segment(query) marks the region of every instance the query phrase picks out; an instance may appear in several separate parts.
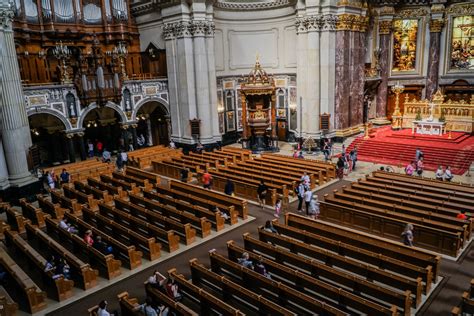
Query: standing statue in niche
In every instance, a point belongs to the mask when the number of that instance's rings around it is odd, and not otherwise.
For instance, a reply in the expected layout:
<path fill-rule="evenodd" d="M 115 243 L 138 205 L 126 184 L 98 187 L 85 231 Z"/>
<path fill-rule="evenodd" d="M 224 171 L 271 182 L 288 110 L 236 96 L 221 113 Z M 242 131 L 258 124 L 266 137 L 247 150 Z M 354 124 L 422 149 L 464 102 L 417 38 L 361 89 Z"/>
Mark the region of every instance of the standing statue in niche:
<path fill-rule="evenodd" d="M 436 105 L 436 104 L 432 102 L 429 104 L 430 108 L 430 115 L 428 119 L 426 119 L 426 121 L 431 122 L 434 120 L 433 113 L 434 115 L 434 109 Z"/>

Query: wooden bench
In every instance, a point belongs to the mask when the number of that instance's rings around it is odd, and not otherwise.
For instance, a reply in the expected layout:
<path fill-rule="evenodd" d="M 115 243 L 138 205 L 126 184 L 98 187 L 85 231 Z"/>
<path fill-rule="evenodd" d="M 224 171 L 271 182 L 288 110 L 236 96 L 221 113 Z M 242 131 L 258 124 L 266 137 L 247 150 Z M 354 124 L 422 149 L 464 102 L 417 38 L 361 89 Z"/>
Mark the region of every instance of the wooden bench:
<path fill-rule="evenodd" d="M 69 222 L 74 224 L 78 227 L 79 231 L 83 233 L 88 230 L 92 231 L 93 235 L 102 237 L 102 240 L 114 248 L 114 252 L 116 253 L 118 257 L 124 261 L 126 265 L 129 269 L 134 269 L 140 266 L 142 261 L 142 257 L 143 253 L 140 251 L 138 251 L 134 245 L 126 245 L 105 233 L 81 219 L 69 213 L 65 213 L 65 217 L 68 218 Z"/>
<path fill-rule="evenodd" d="M 37 208 L 31 204 L 26 201 L 27 200 L 23 198 L 19 200 L 22 211 L 23 216 L 31 221 L 40 227 L 45 227 L 45 223 L 44 218 L 45 215 L 41 209 Z"/>
<path fill-rule="evenodd" d="M 130 298 L 128 292 L 123 292 L 119 294 L 118 293 L 117 298 L 119 302 L 121 313 L 120 315 L 127 316 L 142 316 L 143 314 L 138 310 L 137 309 L 140 305 L 137 298 Z"/>
<path fill-rule="evenodd" d="M 386 215 L 375 214 L 370 211 L 363 211 L 352 207 L 348 207 L 326 202 L 320 202 L 320 213 L 319 218 L 329 222 L 336 223 L 380 236 L 399 241 L 401 240 L 401 235 L 407 223 L 407 219 L 400 219 L 392 218 L 393 212 L 386 211 Z M 414 232 L 415 245 L 441 253 L 456 257 L 460 250 L 463 241 L 461 232 L 455 233 L 421 225 L 416 225 Z"/>
<path fill-rule="evenodd" d="M 125 171 L 126 175 L 132 176 L 139 179 L 148 180 L 151 184 L 155 185 L 161 183 L 161 178 L 155 173 L 147 171 L 132 167 L 126 166 Z"/>
<path fill-rule="evenodd" d="M 5 241 L 8 248 L 12 251 L 16 251 L 21 258 L 32 264 L 29 266 L 34 268 L 37 275 L 46 289 L 47 287 L 48 296 L 55 300 L 62 301 L 72 297 L 73 294 L 72 289 L 74 285 L 74 281 L 65 279 L 62 275 L 54 279 L 53 278 L 54 271 L 45 272 L 44 270 L 47 260 L 34 249 L 16 232 L 6 231 L 5 234 Z"/>
<path fill-rule="evenodd" d="M 122 173 L 118 172 L 113 172 L 112 175 L 113 178 L 132 184 L 133 183 L 137 186 L 142 187 L 142 188 L 151 190 L 154 186 L 153 184 L 149 183 L 148 179 L 143 179 Z"/>
<path fill-rule="evenodd" d="M 57 257 L 63 258 L 69 265 L 72 273 L 71 274 L 74 280 L 74 284 L 84 290 L 90 289 L 97 285 L 97 281 L 98 271 L 91 268 L 89 264 L 84 262 L 75 255 L 49 236 L 43 231 L 37 227 L 27 223 L 26 228 L 28 240 L 32 241 L 32 240 L 36 241 L 39 249 L 47 249 Z"/>
<path fill-rule="evenodd" d="M 5 206 L 4 208 L 7 218 L 8 225 L 14 230 L 18 231 L 20 233 L 24 233 L 25 231 L 25 225 L 26 219 L 18 212 L 13 208 L 9 206 Z"/>
<path fill-rule="evenodd" d="M 214 204 L 221 208 L 225 209 L 227 207 L 229 211 L 232 206 L 238 212 L 240 217 L 245 220 L 248 216 L 248 205 L 247 201 L 241 198 L 231 196 L 221 193 L 222 192 L 211 191 L 195 185 L 190 184 L 186 184 L 182 182 L 171 180 L 169 183 L 170 188 L 178 192 L 189 194 L 190 197 L 209 200 L 209 204 L 210 203 Z M 160 186 L 157 190 L 161 188 Z"/>
<path fill-rule="evenodd" d="M 12 316 L 16 315 L 18 308 L 18 304 L 14 301 L 13 300 L 3 286 L 0 285 L 0 316 Z"/>
<path fill-rule="evenodd" d="M 134 246 L 142 252 L 144 253 L 148 260 L 152 261 L 160 257 L 161 247 L 154 237 L 147 237 L 137 232 L 138 227 L 128 226 L 117 222 L 101 214 L 97 211 L 93 211 L 84 206 L 83 211 L 83 220 L 90 224 L 94 225 L 94 226 L 115 239 L 122 242 L 127 245 Z M 104 204 L 102 204 L 103 207 L 108 207 Z"/>
<path fill-rule="evenodd" d="M 54 218 L 57 219 L 62 219 L 67 209 L 62 207 L 58 204 L 56 204 L 50 201 L 50 200 L 39 194 L 37 195 L 36 195 L 38 203 L 41 209 L 46 213 L 50 215 Z"/>
<path fill-rule="evenodd" d="M 140 188 L 135 185 L 137 184 L 133 183 L 132 183 L 122 180 L 106 175 L 101 175 L 100 178 L 101 181 L 112 186 L 120 187 L 125 190 L 130 191 L 134 193 L 138 193 L 140 192 Z"/>
<path fill-rule="evenodd" d="M 474 296 L 473 298 L 474 290 L 474 279 L 472 279 L 470 283 L 470 289 L 467 291 L 463 292 L 462 299 L 460 305 L 453 307 L 451 314 L 453 316 L 471 315 L 474 314 Z"/>
<path fill-rule="evenodd" d="M 72 252 L 76 254 L 84 254 L 87 258 L 92 267 L 97 268 L 100 274 L 101 275 L 108 279 L 113 279 L 121 274 L 121 261 L 114 259 L 114 255 L 110 254 L 106 255 L 85 243 L 82 238 L 63 229 L 59 228 L 58 223 L 49 218 L 46 218 L 46 226 L 48 235 L 56 237 L 56 240 L 61 240 L 62 245 L 69 244 L 72 248 Z"/>
<path fill-rule="evenodd" d="M 53 190 L 50 191 L 51 195 L 51 200 L 54 204 L 58 204 L 65 208 L 70 210 L 73 213 L 79 216 L 81 215 L 82 209 L 82 204 L 77 201 L 76 199 L 72 199 L 65 196 L 59 191 Z"/>
<path fill-rule="evenodd" d="M 192 227 L 191 223 L 186 223 L 180 222 L 172 218 L 168 217 L 169 215 L 179 211 L 174 210 L 155 201 L 143 198 L 137 195 L 132 195 L 135 203 L 131 203 L 121 199 L 115 199 L 115 204 L 117 208 L 125 211 L 134 216 L 136 216 L 166 230 L 173 230 L 183 238 L 185 244 L 189 245 L 195 242 L 196 234 L 196 229 Z M 183 212 L 181 212 L 181 215 L 185 216 Z"/>
<path fill-rule="evenodd" d="M 41 290 L 35 283 L 11 257 L 4 249 L 3 247 L 0 247 L 0 262 L 5 272 L 7 272 L 9 282 L 4 284 L 9 294 L 11 294 L 21 309 L 29 313 L 36 313 L 47 307 L 46 298 L 46 293 Z M 8 234 L 9 230 L 5 232 Z"/>
<path fill-rule="evenodd" d="M 99 213 L 107 217 L 112 219 L 118 223 L 132 227 L 139 233 L 143 234 L 149 237 L 154 237 L 164 245 L 169 253 L 179 249 L 179 243 L 180 237 L 176 235 L 173 230 L 165 230 L 137 217 L 106 204 L 102 203 L 99 206 Z M 154 259 L 159 257 L 161 248 L 157 243 L 155 252 L 155 254 L 151 256 Z"/>
<path fill-rule="evenodd" d="M 122 198 L 127 198 L 128 196 L 127 192 L 120 187 L 117 187 L 108 183 L 100 182 L 102 181 L 92 178 L 87 178 L 87 181 L 88 185 L 100 190 L 105 191 L 112 195 L 117 195 Z"/>
<path fill-rule="evenodd" d="M 193 301 L 198 303 L 200 308 L 199 315 L 211 315 L 213 310 L 216 311 L 222 315 L 228 315 L 241 316 L 245 315 L 240 311 L 206 291 L 198 287 L 192 283 L 186 280 L 182 274 L 178 274 L 176 269 L 174 268 L 168 271 L 169 277 L 173 279 L 178 285 L 181 293 L 188 297 Z"/>
<path fill-rule="evenodd" d="M 188 168 L 188 166 L 184 163 L 176 163 L 169 161 L 152 161 L 152 169 L 154 173 L 171 178 L 180 180 L 181 178 L 181 171 L 186 168 Z M 188 182 L 192 180 L 193 174 L 190 170 L 188 173 L 188 177 L 185 182 Z M 199 171 L 201 170 L 200 168 Z"/>
<path fill-rule="evenodd" d="M 421 250 L 406 246 L 396 242 L 385 240 L 377 236 L 371 235 L 361 232 L 355 232 L 342 226 L 336 225 L 321 221 L 314 221 L 295 214 L 289 214 L 284 216 L 286 225 L 299 228 L 320 235 L 333 240 L 338 241 L 377 253 L 409 264 L 414 265 L 426 270 L 426 277 L 423 278 L 425 282 L 430 279 L 435 283 L 437 282 L 441 256 L 430 254 Z M 432 273 L 432 277 L 428 276 Z"/>
<path fill-rule="evenodd" d="M 229 146 L 227 147 L 220 148 L 222 149 L 215 152 L 219 152 L 232 154 L 236 154 L 240 155 L 242 161 L 248 159 L 252 156 L 252 152 L 253 151 Z"/>
<path fill-rule="evenodd" d="M 192 310 L 190 307 L 189 307 L 180 302 L 176 301 L 172 299 L 166 294 L 154 288 L 148 284 L 145 284 L 146 295 L 151 298 L 154 302 L 158 302 L 163 304 L 169 308 L 171 313 L 173 312 L 181 316 L 197 316 L 200 314 Z"/>
<path fill-rule="evenodd" d="M 101 190 L 89 185 L 89 184 L 77 181 L 75 181 L 74 184 L 74 188 L 78 191 L 82 192 L 88 195 L 92 195 L 96 200 L 100 200 L 104 202 L 105 203 L 109 203 L 113 201 L 113 196 L 109 194 L 107 190 Z"/>
<path fill-rule="evenodd" d="M 70 199 L 74 199 L 76 200 L 83 205 L 87 205 L 90 209 L 95 210 L 99 209 L 98 208 L 98 200 L 96 200 L 92 194 L 87 194 L 78 190 L 75 189 L 72 184 L 66 184 L 62 186 L 64 195 L 65 196 Z"/>
<path fill-rule="evenodd" d="M 0 240 L 3 240 L 4 238 L 4 231 L 7 230 L 11 229 L 9 225 L 5 222 L 2 220 L 0 220 Z"/>
<path fill-rule="evenodd" d="M 284 165 L 289 166 L 299 166 L 304 168 L 308 173 L 312 172 L 316 172 L 319 170 L 321 170 L 326 181 L 336 178 L 336 167 L 334 163 L 319 161 L 315 160 L 294 158 L 293 157 L 275 154 L 264 154 L 260 155 L 262 160 L 271 161 Z"/>
<path fill-rule="evenodd" d="M 219 289 L 218 292 L 222 293 L 223 300 L 230 304 L 235 304 L 239 306 L 243 304 L 249 309 L 254 311 L 260 315 L 298 315 L 295 313 L 282 307 L 261 295 L 258 295 L 247 287 L 244 287 L 230 280 L 224 276 L 219 275 L 209 270 L 201 264 L 200 264 L 196 258 L 189 261 L 193 284 L 198 285 L 203 284 L 203 280 L 211 284 Z"/>
<path fill-rule="evenodd" d="M 310 313 L 314 313 L 328 315 L 346 315 L 349 314 L 324 302 L 314 297 L 299 291 L 285 284 L 270 279 L 256 272 L 226 258 L 220 255 L 215 251 L 209 252 L 211 264 L 211 270 L 220 275 L 225 274 L 241 284 L 252 284 L 252 289 L 258 294 L 263 295 L 283 307 L 299 314 L 304 315 Z"/>

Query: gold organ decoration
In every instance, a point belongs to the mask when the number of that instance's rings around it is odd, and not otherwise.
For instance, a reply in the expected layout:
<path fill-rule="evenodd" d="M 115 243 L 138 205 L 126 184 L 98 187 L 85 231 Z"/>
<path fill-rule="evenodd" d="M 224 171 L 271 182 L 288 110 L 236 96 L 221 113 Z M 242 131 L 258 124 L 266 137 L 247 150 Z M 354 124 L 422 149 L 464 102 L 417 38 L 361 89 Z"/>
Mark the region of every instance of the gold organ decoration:
<path fill-rule="evenodd" d="M 458 70 L 474 70 L 474 16 L 459 16 L 453 18 L 452 29 L 450 68 Z"/>
<path fill-rule="evenodd" d="M 410 71 L 414 71 L 416 68 L 417 46 L 418 20 L 413 19 L 394 20 L 393 41 L 393 56 L 392 71 L 401 72 Z"/>

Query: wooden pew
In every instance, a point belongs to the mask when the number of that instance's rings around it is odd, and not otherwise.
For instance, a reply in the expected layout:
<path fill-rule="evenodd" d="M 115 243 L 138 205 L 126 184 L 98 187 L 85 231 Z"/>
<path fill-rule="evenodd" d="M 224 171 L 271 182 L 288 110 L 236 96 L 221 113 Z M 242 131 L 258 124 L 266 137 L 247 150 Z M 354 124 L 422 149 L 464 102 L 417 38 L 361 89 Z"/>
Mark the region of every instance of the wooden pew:
<path fill-rule="evenodd" d="M 102 175 L 101 174 L 100 179 L 103 183 L 106 183 L 112 186 L 121 187 L 126 191 L 130 191 L 134 193 L 138 193 L 140 192 L 140 188 L 136 186 L 136 184 L 114 178 L 110 176 L 106 175 Z"/>
<path fill-rule="evenodd" d="M 145 180 L 148 180 L 151 184 L 155 185 L 161 183 L 161 178 L 155 173 L 147 171 L 132 167 L 128 166 L 124 169 L 127 176 L 128 175 Z"/>
<path fill-rule="evenodd" d="M 75 255 L 49 236 L 43 231 L 37 227 L 27 223 L 26 228 L 28 240 L 34 240 L 38 244 L 40 249 L 47 249 L 57 257 L 63 258 L 69 265 L 72 273 L 71 272 L 75 285 L 80 287 L 81 289 L 86 290 L 92 288 L 97 285 L 97 281 L 98 271 L 91 268 L 89 264 L 84 262 Z"/>
<path fill-rule="evenodd" d="M 226 302 L 231 303 L 231 301 L 238 305 L 246 304 L 246 307 L 256 312 L 260 315 L 298 315 L 295 313 L 282 307 L 261 295 L 257 295 L 255 292 L 232 281 L 224 276 L 219 275 L 209 270 L 201 264 L 200 264 L 196 258 L 189 261 L 190 265 L 193 284 L 200 286 L 203 279 L 214 286 L 219 288 L 222 295 Z"/>
<path fill-rule="evenodd" d="M 58 204 L 56 204 L 52 202 L 48 199 L 39 194 L 37 195 L 36 195 L 38 202 L 39 205 L 42 210 L 52 216 L 53 218 L 58 219 L 62 219 L 64 215 L 64 213 L 67 209 L 62 207 Z"/>
<path fill-rule="evenodd" d="M 68 209 L 75 214 L 79 216 L 81 216 L 82 208 L 82 204 L 77 201 L 76 199 L 71 199 L 63 195 L 60 191 L 52 190 L 50 191 L 51 197 L 51 201 L 55 204 L 59 204 L 63 207 Z"/>
<path fill-rule="evenodd" d="M 14 230 L 18 231 L 21 234 L 25 232 L 25 225 L 26 219 L 18 212 L 13 208 L 9 206 L 5 206 L 4 209 L 6 213 L 8 225 Z"/>
<path fill-rule="evenodd" d="M 94 198 L 98 200 L 102 200 L 105 203 L 109 203 L 113 200 L 113 196 L 109 194 L 107 190 L 104 191 L 96 188 L 86 183 L 75 181 L 74 183 L 74 187 L 75 189 L 84 193 L 88 195 L 91 194 Z"/>
<path fill-rule="evenodd" d="M 170 189 L 180 192 L 188 194 L 197 198 L 200 198 L 208 200 L 220 207 L 224 206 L 231 207 L 233 206 L 243 220 L 247 219 L 248 213 L 248 205 L 247 201 L 241 198 L 230 196 L 220 192 L 212 191 L 203 188 L 195 185 L 182 183 L 182 182 L 171 180 L 169 183 Z M 157 188 L 158 191 L 161 188 Z"/>
<path fill-rule="evenodd" d="M 143 252 L 136 250 L 135 246 L 131 245 L 126 245 L 98 229 L 89 224 L 83 220 L 69 213 L 65 213 L 65 217 L 71 222 L 69 223 L 75 223 L 79 230 L 83 233 L 88 230 L 92 231 L 93 235 L 102 237 L 103 241 L 107 243 L 114 248 L 114 252 L 116 253 L 119 258 L 123 259 L 129 269 L 134 269 L 140 266 L 142 261 Z"/>
<path fill-rule="evenodd" d="M 137 186 L 142 187 L 142 188 L 151 190 L 154 186 L 153 184 L 149 183 L 148 179 L 144 179 L 138 178 L 133 176 L 118 172 L 117 173 L 116 171 L 112 173 L 112 177 L 119 180 L 130 183 L 130 184 L 134 183 Z"/>
<path fill-rule="evenodd" d="M 238 246 L 232 241 L 227 242 L 229 260 L 237 260 L 244 251 L 248 251 L 251 258 L 257 258 L 264 261 L 265 258 L 285 266 L 291 266 L 296 268 L 301 273 L 330 283 L 336 286 L 344 286 L 355 294 L 367 297 L 376 297 L 390 304 L 394 304 L 398 306 L 409 306 L 409 302 L 413 301 L 414 306 L 419 306 L 411 298 L 411 292 L 406 290 L 398 291 L 394 289 L 392 284 L 387 285 L 375 283 L 371 280 L 366 280 L 364 275 L 360 276 L 353 273 L 338 269 L 314 259 L 292 253 L 282 248 L 259 240 L 251 237 L 249 233 L 243 234 L 245 249 Z"/>
<path fill-rule="evenodd" d="M 34 249 L 16 232 L 6 231 L 5 234 L 5 240 L 6 244 L 9 249 L 17 251 L 19 256 L 31 263 L 31 267 L 35 269 L 35 273 L 37 273 L 44 286 L 48 289 L 48 296 L 55 300 L 62 301 L 73 296 L 72 289 L 75 283 L 71 280 L 68 280 L 61 276 L 53 280 L 53 271 L 45 272 L 44 270 L 47 260 Z"/>
<path fill-rule="evenodd" d="M 177 283 L 182 294 L 188 297 L 193 301 L 198 303 L 200 307 L 200 315 L 210 315 L 212 311 L 216 311 L 222 315 L 230 315 L 241 316 L 246 315 L 242 313 L 242 312 L 223 301 L 219 299 L 215 296 L 186 280 L 182 274 L 178 274 L 176 269 L 174 268 L 168 271 L 169 277 L 173 279 Z"/>
<path fill-rule="evenodd" d="M 88 185 L 100 190 L 105 191 L 112 195 L 117 195 L 122 198 L 127 198 L 128 196 L 127 192 L 120 187 L 117 187 L 108 183 L 105 183 L 93 178 L 87 178 L 87 181 Z"/>
<path fill-rule="evenodd" d="M 127 227 L 110 219 L 107 217 L 100 214 L 85 207 L 83 209 L 83 220 L 117 240 L 120 241 L 129 246 L 134 246 L 146 255 L 147 259 L 151 261 L 160 257 L 161 245 L 157 243 L 154 237 L 146 237 L 136 231 L 136 228 Z"/>
<path fill-rule="evenodd" d="M 235 280 L 239 280 L 243 284 L 252 284 L 252 289 L 257 293 L 277 302 L 281 306 L 299 314 L 307 314 L 309 310 L 313 313 L 328 315 L 347 315 L 347 313 L 326 303 L 314 297 L 299 291 L 285 284 L 270 279 L 256 272 L 226 258 L 220 255 L 215 250 L 209 252 L 212 271 L 220 275 L 225 272 Z"/>
<path fill-rule="evenodd" d="M 10 227 L 7 223 L 2 220 L 0 220 L 0 240 L 4 240 L 4 232 L 5 230 L 9 230 L 10 228 Z"/>
<path fill-rule="evenodd" d="M 117 208 L 127 212 L 151 223 L 157 225 L 165 230 L 173 230 L 183 238 L 186 245 L 188 245 L 194 242 L 196 237 L 196 229 L 193 228 L 190 223 L 183 223 L 168 217 L 170 213 L 165 211 L 167 210 L 171 212 L 173 210 L 152 200 L 144 199 L 136 195 L 133 195 L 134 201 L 136 202 L 140 201 L 140 203 L 143 207 L 134 203 L 131 203 L 121 199 L 115 199 L 115 204 Z M 160 213 L 155 210 L 163 210 L 164 213 Z M 152 208 L 154 210 L 149 210 L 146 208 Z"/>
<path fill-rule="evenodd" d="M 453 316 L 471 315 L 474 314 L 474 296 L 473 298 L 474 290 L 474 279 L 472 279 L 470 283 L 470 289 L 467 291 L 463 292 L 462 296 L 462 300 L 460 304 L 460 305 L 453 307 L 451 314 Z"/>
<path fill-rule="evenodd" d="M 174 231 L 170 230 L 165 230 L 137 217 L 106 204 L 102 203 L 99 206 L 99 213 L 115 221 L 120 224 L 127 225 L 136 229 L 136 232 L 143 234 L 149 237 L 153 237 L 160 241 L 166 248 L 168 252 L 176 251 L 179 247 L 179 243 L 180 237 L 176 235 Z M 160 256 L 160 250 L 161 248 L 158 243 L 154 246 L 158 249 L 153 250 L 152 261 Z"/>
<path fill-rule="evenodd" d="M 118 293 L 117 298 L 119 302 L 120 310 L 120 315 L 125 316 L 142 316 L 143 314 L 138 310 L 137 309 L 140 305 L 137 298 L 130 298 L 128 292 L 123 292 L 119 294 Z"/>
<path fill-rule="evenodd" d="M 29 313 L 36 313 L 47 307 L 46 298 L 46 293 L 41 290 L 35 283 L 10 256 L 4 249 L 3 247 L 0 247 L 0 263 L 5 271 L 7 272 L 9 282 L 4 284 L 9 294 L 11 294 L 21 309 Z M 10 233 L 6 230 L 6 234 Z"/>
<path fill-rule="evenodd" d="M 295 214 L 289 214 L 284 216 L 286 225 L 313 232 L 313 234 L 317 234 L 333 240 L 338 241 L 377 253 L 409 264 L 414 265 L 426 270 L 426 276 L 423 278 L 425 282 L 430 279 L 435 283 L 437 282 L 441 256 L 430 254 L 421 250 L 406 246 L 396 242 L 386 240 L 379 237 L 361 232 L 356 232 L 341 226 L 336 226 L 326 222 L 311 220 Z M 275 225 L 279 225 L 275 221 Z M 432 277 L 428 276 L 432 273 Z"/>
<path fill-rule="evenodd" d="M 27 200 L 23 198 L 19 200 L 23 215 L 23 216 L 32 221 L 32 222 L 40 227 L 45 227 L 44 214 L 42 210 L 37 208 L 31 204 L 26 201 Z"/>
<path fill-rule="evenodd" d="M 228 146 L 226 147 L 221 148 L 221 150 L 216 152 L 230 153 L 234 154 L 236 153 L 240 155 L 242 161 L 248 159 L 252 156 L 252 151 L 250 150 Z"/>
<path fill-rule="evenodd" d="M 0 285 L 0 316 L 12 316 L 16 315 L 18 308 L 18 304 L 14 301 L 13 300 L 3 286 Z"/>
<path fill-rule="evenodd" d="M 154 302 L 158 302 L 162 303 L 170 309 L 170 311 L 180 316 L 198 316 L 199 314 L 187 306 L 180 302 L 178 302 L 172 299 L 166 294 L 152 287 L 148 284 L 145 284 L 146 295 L 151 298 Z"/>
<path fill-rule="evenodd" d="M 268 161 L 272 161 L 280 163 L 287 166 L 296 165 L 306 168 L 308 172 L 320 170 L 323 172 L 323 175 L 327 181 L 336 177 L 336 167 L 334 163 L 320 161 L 309 159 L 303 159 L 295 158 L 288 156 L 281 155 L 275 154 L 265 154 L 265 153 L 261 155 L 261 159 Z"/>
<path fill-rule="evenodd" d="M 384 216 L 367 211 L 362 211 L 357 209 L 326 202 L 320 202 L 320 213 L 319 218 L 334 223 L 340 224 L 377 235 L 399 241 L 401 240 L 401 235 L 407 223 L 406 219 L 404 220 L 392 218 L 391 215 Z M 447 231 L 421 225 L 417 225 L 414 234 L 415 244 L 434 251 L 456 257 L 461 249 L 462 239 L 462 235 L 460 232 L 456 233 L 448 232 Z"/>
<path fill-rule="evenodd" d="M 214 212 L 195 204 L 191 204 L 194 200 L 185 194 L 181 194 L 176 197 L 161 193 L 156 193 L 149 191 L 143 191 L 143 197 L 160 203 L 165 205 L 174 207 L 177 211 L 182 211 L 193 216 L 187 216 L 181 219 L 181 212 L 178 216 L 182 222 L 189 222 L 198 227 L 204 237 L 210 234 L 210 229 L 209 225 L 212 225 L 217 232 L 224 228 L 225 224 L 225 220 L 219 212 Z M 235 223 L 237 214 L 232 208 L 230 214 L 234 215 L 233 223 Z M 170 193 L 157 187 L 158 192 L 165 192 Z M 209 223 L 203 227 L 203 223 L 209 221 Z"/>
<path fill-rule="evenodd" d="M 72 184 L 66 184 L 62 186 L 64 195 L 68 198 L 71 199 L 75 199 L 80 203 L 83 205 L 87 205 L 90 209 L 95 210 L 99 209 L 98 208 L 98 200 L 96 200 L 92 194 L 87 194 L 78 190 L 75 189 Z"/>
<path fill-rule="evenodd" d="M 101 275 L 108 279 L 115 278 L 121 274 L 121 261 L 115 259 L 113 254 L 106 255 L 85 243 L 82 238 L 58 227 L 58 223 L 49 218 L 46 218 L 46 226 L 48 235 L 56 237 L 56 240 L 61 240 L 62 244 L 67 244 L 71 245 L 73 253 L 77 254 L 82 253 L 87 257 L 91 266 L 98 269 L 100 274 Z"/>

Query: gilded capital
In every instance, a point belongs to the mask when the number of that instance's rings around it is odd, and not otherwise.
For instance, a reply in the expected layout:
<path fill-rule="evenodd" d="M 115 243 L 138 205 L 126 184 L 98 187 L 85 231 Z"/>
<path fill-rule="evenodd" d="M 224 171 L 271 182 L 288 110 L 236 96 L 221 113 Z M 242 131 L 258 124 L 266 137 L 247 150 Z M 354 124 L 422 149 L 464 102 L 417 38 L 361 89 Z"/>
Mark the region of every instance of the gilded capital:
<path fill-rule="evenodd" d="M 438 33 L 441 32 L 444 26 L 444 20 L 442 19 L 438 19 L 436 20 L 430 20 L 430 32 L 434 33 Z"/>
<path fill-rule="evenodd" d="M 392 30 L 393 24 L 391 20 L 389 21 L 385 20 L 387 21 L 379 21 L 379 34 L 381 35 L 385 35 L 390 34 L 390 33 Z"/>
<path fill-rule="evenodd" d="M 336 25 L 336 30 L 341 31 L 348 30 L 352 30 L 354 22 L 356 18 L 356 16 L 351 14 L 342 14 L 338 16 L 338 19 Z"/>

